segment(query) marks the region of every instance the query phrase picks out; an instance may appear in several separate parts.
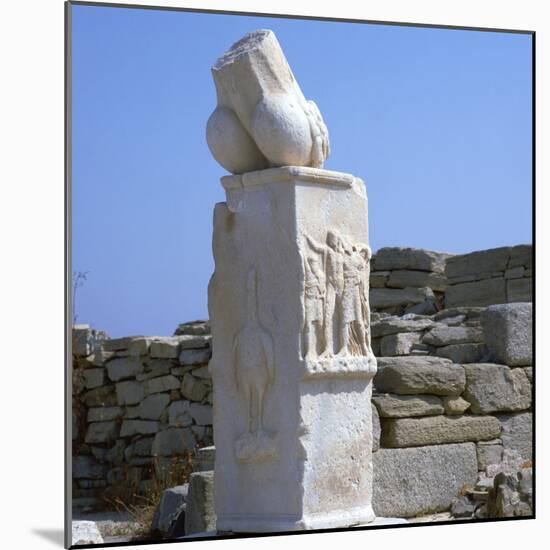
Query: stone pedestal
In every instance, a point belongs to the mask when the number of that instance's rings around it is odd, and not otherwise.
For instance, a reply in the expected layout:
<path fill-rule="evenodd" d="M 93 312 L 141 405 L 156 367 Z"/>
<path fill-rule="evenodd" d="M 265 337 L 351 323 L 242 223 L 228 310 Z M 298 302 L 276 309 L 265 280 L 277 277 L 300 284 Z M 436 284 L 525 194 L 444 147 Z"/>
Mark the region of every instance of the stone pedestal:
<path fill-rule="evenodd" d="M 372 522 L 372 455 L 371 382 L 377 368 L 370 346 L 368 292 L 370 254 L 367 225 L 367 199 L 363 182 L 352 175 L 305 167 L 281 167 L 221 178 L 228 200 L 215 206 L 213 247 L 216 267 L 209 286 L 209 306 L 214 349 L 210 364 L 214 390 L 214 434 L 216 449 L 214 488 L 218 531 L 266 532 L 343 527 Z"/>

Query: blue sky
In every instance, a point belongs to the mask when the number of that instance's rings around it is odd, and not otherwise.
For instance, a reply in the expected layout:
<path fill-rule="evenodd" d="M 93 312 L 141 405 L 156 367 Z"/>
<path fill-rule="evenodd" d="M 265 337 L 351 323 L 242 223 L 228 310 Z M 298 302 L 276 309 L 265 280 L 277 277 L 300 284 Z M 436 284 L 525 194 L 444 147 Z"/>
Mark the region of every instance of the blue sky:
<path fill-rule="evenodd" d="M 73 271 L 88 271 L 86 283 L 77 291 L 77 319 L 116 336 L 135 334 L 171 334 L 179 322 L 207 317 L 207 284 L 214 267 L 211 250 L 212 212 L 215 203 L 226 199 L 218 179 L 227 172 L 212 159 L 205 141 L 205 124 L 217 101 L 209 68 L 215 60 L 246 32 L 264 27 L 274 30 L 305 96 L 318 104 L 329 130 L 332 152 L 324 168 L 356 174 L 364 180 L 369 198 L 369 227 L 372 250 L 387 246 L 410 246 L 457 253 L 493 247 L 531 242 L 531 39 L 528 35 L 470 31 L 83 6 L 73 6 Z"/>

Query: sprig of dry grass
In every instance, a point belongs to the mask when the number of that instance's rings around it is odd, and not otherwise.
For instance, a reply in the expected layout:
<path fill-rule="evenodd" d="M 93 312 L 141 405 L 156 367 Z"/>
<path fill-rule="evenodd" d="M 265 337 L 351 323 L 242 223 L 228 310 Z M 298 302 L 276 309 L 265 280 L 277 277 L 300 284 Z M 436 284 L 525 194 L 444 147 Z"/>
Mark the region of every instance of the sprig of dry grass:
<path fill-rule="evenodd" d="M 151 530 L 151 526 L 154 514 L 163 493 L 166 489 L 183 484 L 188 481 L 192 469 L 192 451 L 187 451 L 185 455 L 171 458 L 168 462 L 161 462 L 158 457 L 153 457 L 153 464 L 149 471 L 152 477 L 145 492 L 140 484 L 140 480 L 134 475 L 134 468 L 128 465 L 124 465 L 124 477 L 106 489 L 103 498 L 106 505 L 118 512 L 128 513 L 137 526 L 134 539 L 151 539 L 155 537 Z"/>

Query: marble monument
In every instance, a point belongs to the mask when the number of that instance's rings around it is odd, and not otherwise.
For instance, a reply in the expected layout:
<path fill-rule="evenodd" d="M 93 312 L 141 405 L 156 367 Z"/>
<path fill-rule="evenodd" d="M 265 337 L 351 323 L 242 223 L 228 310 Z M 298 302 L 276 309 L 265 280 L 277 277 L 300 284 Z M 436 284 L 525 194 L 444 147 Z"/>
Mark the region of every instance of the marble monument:
<path fill-rule="evenodd" d="M 232 174 L 221 178 L 227 201 L 215 205 L 213 244 L 215 271 L 209 285 L 209 310 L 212 327 L 213 347 L 210 365 L 214 388 L 213 419 L 216 450 L 214 489 L 218 531 L 267 532 L 344 527 L 372 522 L 372 438 L 371 395 L 376 363 L 370 344 L 368 289 L 371 252 L 368 243 L 367 198 L 363 182 L 353 175 L 321 169 L 329 153 L 328 132 L 317 106 L 304 98 L 273 32 L 262 30 L 247 34 L 216 62 L 212 70 L 219 102 L 207 125 L 207 140 L 214 158 Z"/>

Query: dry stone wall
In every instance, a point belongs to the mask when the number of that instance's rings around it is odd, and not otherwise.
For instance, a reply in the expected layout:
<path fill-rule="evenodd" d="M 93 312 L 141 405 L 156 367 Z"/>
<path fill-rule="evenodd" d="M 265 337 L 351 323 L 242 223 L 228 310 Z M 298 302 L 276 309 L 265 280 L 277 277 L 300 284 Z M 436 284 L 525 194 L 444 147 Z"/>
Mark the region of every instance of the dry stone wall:
<path fill-rule="evenodd" d="M 381 249 L 374 257 L 371 278 L 371 333 L 373 350 L 378 359 L 378 372 L 374 380 L 373 409 L 374 439 L 374 508 L 377 515 L 409 518 L 450 510 L 455 518 L 480 517 L 512 510 L 524 512 L 530 508 L 530 462 L 532 458 L 532 361 L 531 246 L 516 246 L 456 256 L 415 249 Z M 189 451 L 212 443 L 211 382 L 207 366 L 211 353 L 210 330 L 207 322 L 181 324 L 173 337 L 133 337 L 114 339 L 85 327 L 74 327 L 74 400 L 73 427 L 75 503 L 99 504 L 97 499 L 125 473 L 129 473 L 145 492 L 155 471 Z M 186 532 L 197 532 L 214 522 L 211 501 L 214 446 L 195 456 L 208 458 L 206 466 L 196 461 L 189 490 L 182 499 L 187 502 Z M 484 295 L 480 290 L 474 302 L 460 298 L 464 285 L 484 285 L 504 283 L 504 293 Z M 513 490 L 504 488 L 504 479 L 516 480 Z M 511 504 L 519 494 L 522 505 Z"/>
<path fill-rule="evenodd" d="M 132 484 L 136 491 L 147 492 L 155 475 L 168 474 L 174 460 L 180 459 L 197 447 L 212 443 L 212 390 L 208 364 L 211 354 L 211 338 L 208 322 L 196 322 L 180 325 L 172 337 L 130 337 L 110 339 L 106 335 L 81 325 L 73 329 L 73 505 L 97 507 L 102 505 L 101 498 L 111 493 L 106 489 Z"/>
<path fill-rule="evenodd" d="M 401 315 L 409 313 L 431 315 L 444 308 L 479 306 L 530 301 L 532 292 L 532 245 L 518 245 L 455 255 L 421 249 L 392 247 L 382 248 L 372 258 L 370 282 L 370 305 L 372 311 Z"/>

